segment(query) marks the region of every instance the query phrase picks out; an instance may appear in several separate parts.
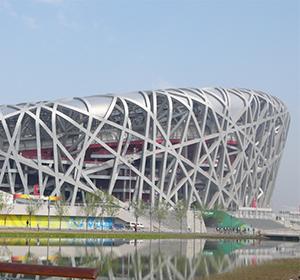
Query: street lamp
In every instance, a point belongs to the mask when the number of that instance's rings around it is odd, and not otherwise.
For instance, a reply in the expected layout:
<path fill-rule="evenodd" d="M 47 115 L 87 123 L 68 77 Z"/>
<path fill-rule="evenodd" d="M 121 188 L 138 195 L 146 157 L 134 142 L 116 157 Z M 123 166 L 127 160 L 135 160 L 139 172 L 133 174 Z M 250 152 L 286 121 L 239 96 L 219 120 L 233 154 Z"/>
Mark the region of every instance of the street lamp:
<path fill-rule="evenodd" d="M 152 206 L 150 202 L 150 232 L 152 232 Z"/>
<path fill-rule="evenodd" d="M 193 211 L 194 225 L 194 234 L 196 232 L 195 219 L 196 212 L 195 214 L 195 209 L 193 206 Z"/>
<path fill-rule="evenodd" d="M 50 224 L 50 197 L 48 197 L 48 202 L 47 206 L 48 210 L 48 230 L 49 232 Z"/>
<path fill-rule="evenodd" d="M 131 203 L 131 168 L 129 168 L 129 207 Z"/>

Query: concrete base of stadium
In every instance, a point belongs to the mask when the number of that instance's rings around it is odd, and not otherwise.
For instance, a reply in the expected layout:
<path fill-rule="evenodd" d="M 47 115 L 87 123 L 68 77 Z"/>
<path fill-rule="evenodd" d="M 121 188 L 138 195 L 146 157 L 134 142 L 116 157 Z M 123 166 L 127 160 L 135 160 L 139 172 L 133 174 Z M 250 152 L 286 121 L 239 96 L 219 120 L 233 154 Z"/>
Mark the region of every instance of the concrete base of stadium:
<path fill-rule="evenodd" d="M 26 210 L 27 204 L 14 204 L 13 209 L 6 218 L 3 212 L 0 216 L 1 219 L 0 226 L 5 226 L 24 227 L 28 226 L 29 221 L 29 217 Z M 48 227 L 48 215 L 52 221 L 50 227 L 59 227 L 59 218 L 53 205 L 48 210 L 48 205 L 44 203 L 32 217 L 31 226 L 35 228 L 38 227 L 42 228 L 44 227 Z M 86 229 L 86 218 L 82 206 L 68 206 L 68 214 L 63 219 L 64 224 L 63 228 L 67 229 L 70 228 L 70 221 L 72 218 L 72 229 L 74 229 L 74 225 L 79 225 L 81 222 L 81 229 Z M 182 224 L 182 232 L 192 232 L 203 233 L 207 232 L 204 222 L 195 216 L 194 211 L 188 211 L 186 218 L 183 219 Z M 114 217 L 108 217 L 106 216 L 102 217 L 104 222 L 108 220 L 114 220 L 112 223 L 120 224 L 125 226 L 127 222 L 135 223 L 134 209 L 127 210 L 129 209 L 120 208 L 117 215 Z M 176 220 L 175 215 L 171 210 L 165 219 L 161 223 L 160 230 L 167 232 L 180 232 L 181 228 L 180 221 Z M 139 217 L 138 223 L 142 224 L 145 231 L 159 231 L 159 222 L 152 216 L 147 215 Z M 89 223 L 96 223 L 96 218 L 99 222 L 99 217 L 90 217 Z M 6 220 L 15 216 L 14 221 L 6 224 Z M 94 229 L 94 225 L 88 225 L 88 228 Z"/>

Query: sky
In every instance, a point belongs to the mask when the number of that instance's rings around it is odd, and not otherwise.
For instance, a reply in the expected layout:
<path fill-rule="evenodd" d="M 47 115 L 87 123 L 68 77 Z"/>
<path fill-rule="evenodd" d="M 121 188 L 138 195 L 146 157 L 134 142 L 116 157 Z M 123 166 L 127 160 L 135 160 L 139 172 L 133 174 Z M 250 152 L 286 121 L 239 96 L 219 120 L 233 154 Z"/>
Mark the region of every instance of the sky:
<path fill-rule="evenodd" d="M 300 22 L 300 1 L 294 0 L 225 0 L 191 1 L 187 0 L 109 0 L 0 0 L 0 104 L 12 104 L 31 101 L 52 100 L 63 97 L 84 96 L 100 93 L 113 93 L 172 87 L 238 87 L 262 90 L 278 97 L 287 105 L 292 118 L 288 139 L 282 160 L 272 201 L 273 209 L 293 210 L 300 207 Z"/>

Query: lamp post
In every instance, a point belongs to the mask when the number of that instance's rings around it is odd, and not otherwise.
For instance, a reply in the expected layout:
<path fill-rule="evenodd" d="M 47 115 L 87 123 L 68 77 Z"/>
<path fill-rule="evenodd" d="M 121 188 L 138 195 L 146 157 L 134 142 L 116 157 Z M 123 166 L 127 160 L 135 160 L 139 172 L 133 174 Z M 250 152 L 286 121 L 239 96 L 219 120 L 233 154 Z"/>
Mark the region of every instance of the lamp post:
<path fill-rule="evenodd" d="M 131 204 L 131 167 L 129 170 L 129 207 Z"/>
<path fill-rule="evenodd" d="M 130 179 L 129 177 L 129 185 L 130 189 L 129 196 L 129 206 L 131 203 L 131 199 L 132 183 L 132 172 L 131 167 L 132 166 L 134 161 L 134 157 L 136 153 L 136 147 L 133 147 L 133 152 L 132 157 L 130 161 L 130 165 L 131 163 L 130 167 L 129 172 Z"/>
<path fill-rule="evenodd" d="M 152 206 L 150 203 L 150 232 L 152 232 Z"/>
<path fill-rule="evenodd" d="M 48 202 L 47 206 L 48 210 L 48 230 L 49 232 L 50 224 L 50 199 L 48 196 Z"/>
<path fill-rule="evenodd" d="M 196 232 L 195 221 L 195 209 L 193 206 L 193 211 L 194 225 L 194 234 Z"/>
<path fill-rule="evenodd" d="M 201 218 L 200 216 L 199 222 L 200 220 L 200 233 L 202 233 L 202 225 L 203 219 L 202 218 L 202 214 L 200 211 Z"/>

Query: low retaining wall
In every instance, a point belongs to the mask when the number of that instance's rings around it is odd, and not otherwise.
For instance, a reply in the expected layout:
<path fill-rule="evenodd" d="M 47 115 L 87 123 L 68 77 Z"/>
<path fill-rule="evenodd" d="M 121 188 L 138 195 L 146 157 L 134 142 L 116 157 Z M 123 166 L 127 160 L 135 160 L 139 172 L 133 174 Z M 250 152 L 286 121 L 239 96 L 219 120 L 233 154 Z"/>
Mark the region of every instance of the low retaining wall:
<path fill-rule="evenodd" d="M 39 216 L 35 215 L 30 217 L 29 215 L 0 215 L 0 226 L 11 227 L 19 227 L 24 228 L 29 227 L 37 229 L 41 228 L 60 229 L 60 221 L 59 217 L 55 216 L 50 216 L 48 220 L 48 216 Z M 112 229 L 114 223 L 117 223 L 114 218 L 108 217 L 104 217 L 103 219 L 91 217 L 88 217 L 87 221 L 85 217 L 71 216 L 64 216 L 61 220 L 61 229 L 86 229 L 86 221 L 87 223 L 87 229 L 103 229 L 105 230 Z"/>

